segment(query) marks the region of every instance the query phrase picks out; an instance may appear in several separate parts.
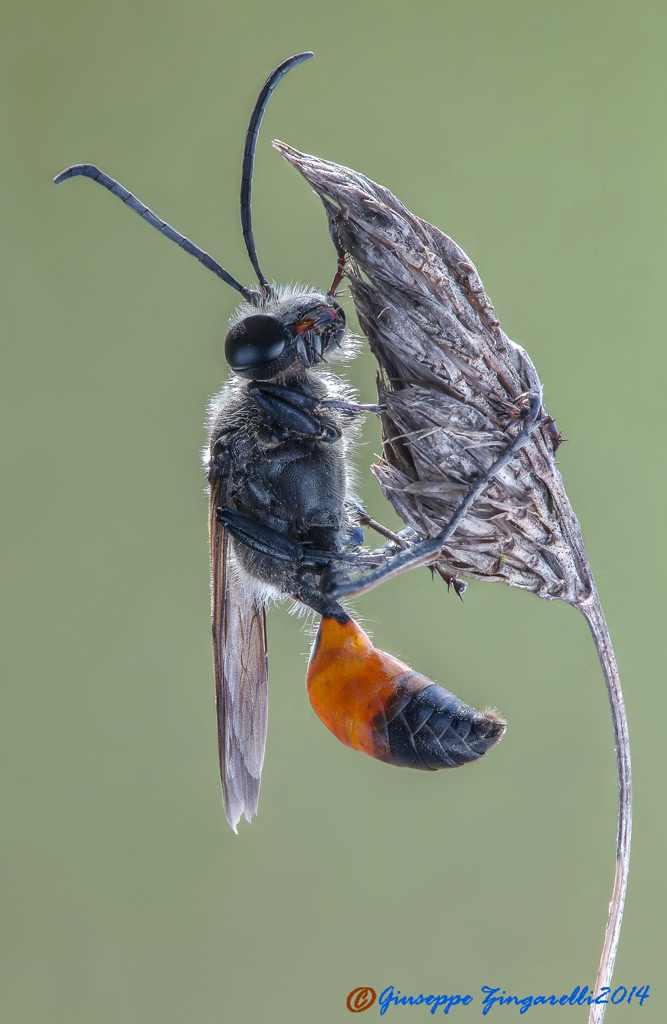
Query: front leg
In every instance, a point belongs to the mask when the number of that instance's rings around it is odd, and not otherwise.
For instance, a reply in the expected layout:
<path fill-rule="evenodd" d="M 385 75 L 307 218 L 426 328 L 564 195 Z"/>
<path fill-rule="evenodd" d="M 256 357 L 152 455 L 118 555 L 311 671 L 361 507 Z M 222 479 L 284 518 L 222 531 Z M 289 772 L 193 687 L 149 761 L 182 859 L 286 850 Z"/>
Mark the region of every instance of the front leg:
<path fill-rule="evenodd" d="M 275 429 L 273 433 L 275 442 L 290 440 L 318 440 L 330 443 L 334 443 L 341 439 L 341 429 L 333 422 L 324 416 L 321 410 L 321 404 L 316 397 L 306 392 L 284 385 L 253 382 L 248 387 L 248 397 L 255 403 Z"/>
<path fill-rule="evenodd" d="M 386 406 L 379 404 L 365 404 L 334 399 L 328 399 L 321 402 L 321 407 L 336 409 L 351 417 L 364 413 L 374 414 L 379 415 Z"/>

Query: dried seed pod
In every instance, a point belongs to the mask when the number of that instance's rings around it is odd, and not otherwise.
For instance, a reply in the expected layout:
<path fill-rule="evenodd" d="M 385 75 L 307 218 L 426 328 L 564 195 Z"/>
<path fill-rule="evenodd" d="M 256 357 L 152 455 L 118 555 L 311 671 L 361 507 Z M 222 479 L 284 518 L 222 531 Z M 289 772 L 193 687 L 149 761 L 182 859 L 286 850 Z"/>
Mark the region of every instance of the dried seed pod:
<path fill-rule="evenodd" d="M 515 438 L 527 393 L 541 395 L 542 387 L 529 355 L 502 332 L 473 263 L 451 239 L 407 210 L 389 191 L 353 170 L 301 153 L 279 142 L 273 145 L 299 170 L 323 201 L 336 247 L 350 255 L 347 275 L 361 327 L 380 366 L 378 393 L 382 405 L 383 449 L 381 460 L 373 469 L 383 491 L 401 518 L 423 538 L 434 538 L 445 528 L 470 488 Z M 629 861 L 631 820 L 631 773 L 627 724 L 614 654 L 578 525 L 553 456 L 560 440 L 553 421 L 544 411 L 538 425 L 519 453 L 495 476 L 442 549 L 440 565 L 478 580 L 495 580 L 574 605 L 585 614 L 595 641 L 608 690 L 616 738 L 619 781 L 619 812 L 616 873 L 596 990 L 610 983 L 620 930 Z M 605 1004 L 591 1006 L 589 1021 L 600 1024 Z"/>
<path fill-rule="evenodd" d="M 542 392 L 538 376 L 526 352 L 503 334 L 472 262 L 451 239 L 410 213 L 389 191 L 346 168 L 300 154 L 280 144 L 279 151 L 302 172 L 323 200 L 339 243 L 351 255 L 348 277 L 360 323 L 381 369 L 378 390 L 382 406 L 383 456 L 373 470 L 384 493 L 402 519 L 423 537 L 435 536 L 448 523 L 473 481 L 494 461 L 515 434 L 523 396 L 530 391 Z M 577 606 L 592 596 L 594 585 L 580 531 L 554 460 L 554 434 L 545 423 L 516 457 L 491 483 L 443 550 L 443 561 L 454 570 L 475 579 L 501 580 L 549 599 L 559 598 Z"/>

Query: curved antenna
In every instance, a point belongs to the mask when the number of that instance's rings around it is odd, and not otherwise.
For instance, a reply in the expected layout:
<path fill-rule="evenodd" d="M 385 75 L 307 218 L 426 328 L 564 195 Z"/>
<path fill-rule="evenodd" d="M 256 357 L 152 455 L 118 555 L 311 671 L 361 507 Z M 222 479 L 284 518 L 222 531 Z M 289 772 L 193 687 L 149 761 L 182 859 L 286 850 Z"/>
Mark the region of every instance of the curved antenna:
<path fill-rule="evenodd" d="M 266 293 L 271 293 L 272 289 L 260 268 L 256 251 L 252 226 L 251 202 L 252 182 L 256 145 L 260 126 L 270 97 L 279 81 L 295 66 L 314 57 L 313 51 L 305 51 L 287 59 L 274 70 L 267 80 L 259 95 L 252 113 L 246 135 L 243 159 L 241 184 L 240 207 L 242 230 L 247 251 L 261 288 Z"/>
<path fill-rule="evenodd" d="M 142 203 L 118 182 L 107 175 L 93 164 L 76 164 L 64 170 L 54 178 L 54 183 L 58 184 L 73 177 L 82 176 L 89 177 L 109 190 L 150 225 L 155 228 L 164 236 L 192 255 L 211 271 L 242 294 L 249 303 L 257 305 L 262 298 L 257 291 L 244 287 L 215 260 L 186 237 L 178 232 L 165 222 L 159 219 L 153 211 Z"/>

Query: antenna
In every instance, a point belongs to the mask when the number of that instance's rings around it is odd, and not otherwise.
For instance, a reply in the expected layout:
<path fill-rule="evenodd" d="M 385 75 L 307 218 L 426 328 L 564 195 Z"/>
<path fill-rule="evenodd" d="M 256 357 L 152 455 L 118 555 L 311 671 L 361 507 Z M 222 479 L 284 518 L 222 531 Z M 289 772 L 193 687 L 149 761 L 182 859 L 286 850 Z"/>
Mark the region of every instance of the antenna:
<path fill-rule="evenodd" d="M 251 201 L 252 183 L 256 145 L 260 126 L 269 100 L 278 83 L 293 67 L 314 57 L 313 51 L 305 51 L 287 59 L 274 70 L 267 80 L 259 95 L 252 113 L 246 135 L 243 158 L 240 201 L 240 209 L 242 229 L 247 251 L 261 288 L 266 293 L 270 294 L 273 290 L 260 269 L 254 239 L 252 224 Z"/>
<path fill-rule="evenodd" d="M 310 50 L 285 59 L 270 75 L 260 93 L 252 112 L 245 140 L 241 186 L 240 212 L 244 240 L 249 257 L 258 279 L 262 292 L 247 288 L 240 283 L 211 256 L 160 218 L 149 208 L 117 181 L 92 164 L 76 164 L 64 170 L 54 178 L 54 183 L 58 184 L 73 177 L 82 176 L 90 178 L 106 188 L 143 219 L 167 238 L 192 255 L 207 268 L 240 293 L 251 305 L 258 306 L 264 297 L 272 294 L 273 290 L 259 267 L 252 228 L 251 197 L 255 152 L 259 130 L 269 99 L 277 84 L 290 69 L 314 56 Z"/>
<path fill-rule="evenodd" d="M 73 177 L 82 176 L 89 177 L 109 190 L 138 215 L 167 238 L 192 255 L 211 271 L 242 294 L 249 303 L 257 305 L 261 298 L 259 293 L 243 286 L 211 256 L 159 218 L 155 213 L 119 183 L 92 164 L 76 164 L 64 170 L 54 178 L 54 183 L 58 184 Z"/>

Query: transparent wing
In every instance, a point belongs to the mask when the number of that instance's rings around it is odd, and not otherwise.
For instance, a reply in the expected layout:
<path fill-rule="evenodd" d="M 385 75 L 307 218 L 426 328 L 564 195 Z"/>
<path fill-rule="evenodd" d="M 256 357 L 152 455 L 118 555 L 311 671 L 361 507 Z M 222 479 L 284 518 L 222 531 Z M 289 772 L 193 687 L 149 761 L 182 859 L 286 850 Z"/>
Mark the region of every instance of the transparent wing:
<path fill-rule="evenodd" d="M 238 565 L 227 531 L 216 520 L 216 510 L 220 505 L 220 483 L 212 483 L 210 500 L 210 538 L 212 593 L 212 632 L 216 693 L 220 769 L 226 818 L 235 832 L 242 814 L 249 821 L 256 815 L 266 738 L 268 703 L 268 670 L 265 611 L 264 605 L 252 579 Z"/>

